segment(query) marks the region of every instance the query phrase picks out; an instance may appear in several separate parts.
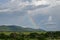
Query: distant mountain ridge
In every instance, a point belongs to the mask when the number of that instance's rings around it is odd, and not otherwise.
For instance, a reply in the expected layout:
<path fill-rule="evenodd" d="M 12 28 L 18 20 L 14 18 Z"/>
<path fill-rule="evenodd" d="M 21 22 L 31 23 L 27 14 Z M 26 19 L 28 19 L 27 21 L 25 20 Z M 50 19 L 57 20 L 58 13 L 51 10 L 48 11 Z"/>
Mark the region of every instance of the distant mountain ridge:
<path fill-rule="evenodd" d="M 34 31 L 45 31 L 41 29 L 35 29 L 29 28 L 25 28 L 21 26 L 12 25 L 6 26 L 7 25 L 3 25 L 1 26 L 0 27 L 0 31 L 14 31 L 25 32 L 26 31 L 27 32 L 31 31 L 29 32 Z"/>

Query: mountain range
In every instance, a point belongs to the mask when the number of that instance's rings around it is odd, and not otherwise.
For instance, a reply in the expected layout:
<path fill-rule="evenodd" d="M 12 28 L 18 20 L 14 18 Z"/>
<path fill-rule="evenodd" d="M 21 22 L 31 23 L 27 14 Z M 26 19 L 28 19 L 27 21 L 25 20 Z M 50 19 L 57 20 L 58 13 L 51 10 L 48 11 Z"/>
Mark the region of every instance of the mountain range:
<path fill-rule="evenodd" d="M 35 32 L 40 31 L 44 31 L 46 30 L 39 29 L 27 28 L 25 28 L 21 26 L 12 25 L 6 26 L 7 25 L 4 25 L 0 26 L 0 31 L 11 31 L 15 32 L 13 31 L 18 32 L 30 32 L 34 31 Z"/>

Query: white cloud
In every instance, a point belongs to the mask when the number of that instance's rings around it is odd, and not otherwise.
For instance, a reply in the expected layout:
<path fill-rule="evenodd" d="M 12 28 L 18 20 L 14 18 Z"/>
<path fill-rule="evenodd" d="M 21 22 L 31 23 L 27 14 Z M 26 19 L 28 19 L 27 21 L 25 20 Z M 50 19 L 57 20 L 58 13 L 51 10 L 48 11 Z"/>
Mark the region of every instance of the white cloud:
<path fill-rule="evenodd" d="M 49 16 L 49 17 L 48 21 L 52 21 L 52 16 Z"/>
<path fill-rule="evenodd" d="M 7 4 L 2 4 L 1 8 L 3 9 L 1 10 L 0 11 L 1 12 L 5 12 L 12 11 L 16 10 L 16 11 L 21 8 L 22 8 L 23 5 L 21 5 L 23 4 L 19 5 L 21 1 L 19 0 L 10 0 L 12 1 L 5 3 Z M 3 11 L 7 9 L 8 9 L 10 10 L 5 11 Z M 6 9 L 4 9 L 5 7 Z"/>
<path fill-rule="evenodd" d="M 43 24 L 42 24 L 42 22 L 39 22 L 37 23 L 37 26 L 38 24 L 40 25 L 40 28 L 43 28 L 44 25 L 48 24 L 49 25 L 51 26 L 51 25 L 56 25 L 52 27 L 49 27 L 47 28 L 47 27 L 44 27 L 45 28 L 45 30 L 55 30 L 55 31 L 60 31 L 60 3 L 57 2 L 55 3 L 56 2 L 51 0 L 51 2 L 50 3 L 52 4 L 51 7 L 47 7 L 47 8 L 39 8 L 39 9 L 33 10 L 28 12 L 29 14 L 32 15 L 32 17 L 35 17 L 35 19 L 33 20 L 38 21 L 40 18 L 41 17 L 42 19 L 39 21 L 44 20 Z M 45 18 L 47 15 L 48 19 L 45 20 L 45 19 L 42 18 L 43 17 Z M 42 16 L 42 17 L 37 15 L 41 15 L 41 14 L 45 16 Z M 38 16 L 39 19 L 38 20 L 36 20 L 37 18 L 36 16 Z M 54 2 L 54 3 L 51 3 L 51 2 Z M 48 21 L 51 21 L 51 22 L 48 22 Z M 51 16 L 53 16 L 51 17 Z M 52 20 L 52 21 L 51 21 Z M 41 25 L 42 24 L 42 25 Z M 42 25 L 43 25 L 43 26 Z"/>
<path fill-rule="evenodd" d="M 35 8 L 35 6 L 37 7 L 37 6 L 39 6 L 39 5 L 50 5 L 50 7 L 55 6 L 57 5 L 60 4 L 60 2 L 55 0 L 31 0 L 31 2 L 27 1 L 24 2 L 22 0 L 12 0 L 7 2 L 7 3 L 4 4 L 1 4 L 2 6 L 0 8 L 2 8 L 3 10 L 0 10 L 0 12 L 5 12 L 5 11 L 2 11 L 5 10 L 4 8 L 9 9 L 8 11 L 11 11 L 11 10 L 14 11 L 14 10 L 17 11 L 17 10 L 21 10 L 23 8 L 27 6 L 32 5 L 33 7 L 32 9 L 34 9 Z M 12 9 L 13 9 L 13 10 Z M 6 12 L 7 12 L 7 11 Z"/>
<path fill-rule="evenodd" d="M 32 5 L 38 6 L 41 5 L 48 5 L 49 3 L 47 1 L 43 0 L 33 0 L 32 3 Z"/>
<path fill-rule="evenodd" d="M 11 11 L 12 10 L 12 11 L 17 11 L 17 10 L 20 10 L 23 9 L 24 7 L 26 7 L 26 6 L 33 6 L 33 8 L 32 9 L 34 9 L 36 7 L 40 5 L 45 5 L 46 4 L 46 1 L 35 1 L 35 0 L 31 1 L 30 3 L 29 1 L 25 1 L 24 3 L 22 0 L 12 0 L 4 4 L 1 4 L 2 6 L 0 8 L 4 10 L 0 10 L 0 12 L 5 12 L 5 11 L 2 11 L 7 9 L 10 9 L 8 11 Z M 5 9 L 5 8 L 7 8 Z M 42 3 L 43 2 L 43 3 Z M 7 11 L 6 11 L 7 12 Z"/>
<path fill-rule="evenodd" d="M 25 14 L 26 15 L 27 14 L 27 11 L 30 16 L 32 16 L 32 17 L 36 17 L 36 15 L 41 15 L 39 16 L 40 19 L 40 16 L 44 15 L 44 18 L 45 16 L 49 16 L 47 20 L 44 19 L 42 19 L 42 17 L 41 17 L 42 20 L 43 20 L 41 23 L 39 21 L 38 24 L 42 25 L 41 24 L 42 22 L 45 23 L 45 21 L 48 21 L 48 19 L 51 20 L 53 19 L 53 21 L 56 21 L 56 24 L 58 24 L 60 26 L 60 23 L 59 22 L 60 22 L 60 6 L 57 5 L 60 5 L 60 1 L 57 1 L 57 0 L 42 0 L 41 2 L 40 0 L 31 0 L 31 2 L 28 1 L 22 1 L 22 0 L 12 0 L 4 4 L 2 4 L 0 5 L 0 12 L 4 12 L 4 13 L 6 12 L 6 13 L 9 13 L 10 12 L 11 15 L 12 13 L 18 12 L 19 10 L 20 16 L 21 14 Z M 27 25 L 26 26 L 28 25 L 28 23 L 30 23 L 30 22 L 28 22 L 25 24 L 24 22 L 25 22 L 28 16 L 26 17 L 24 16 L 24 18 L 23 17 L 20 17 L 21 21 L 19 20 L 21 22 L 21 26 L 24 23 L 24 25 L 23 26 Z M 23 13 L 20 13 L 22 11 Z M 57 27 L 57 28 L 60 28 L 60 27 Z M 51 15 L 50 17 L 49 15 Z M 22 20 L 21 18 L 23 18 Z M 49 5 L 47 6 L 47 5 Z M 53 16 L 51 17 L 51 16 Z M 37 20 L 38 21 L 38 19 Z M 31 26 L 29 25 L 29 26 Z M 57 7 L 56 7 L 57 6 Z M 25 12 L 26 12 L 26 13 Z M 17 13 L 16 14 L 17 14 Z M 26 18 L 26 19 L 25 19 Z M 29 20 L 29 19 L 28 19 Z M 41 20 L 40 21 L 41 21 Z"/>

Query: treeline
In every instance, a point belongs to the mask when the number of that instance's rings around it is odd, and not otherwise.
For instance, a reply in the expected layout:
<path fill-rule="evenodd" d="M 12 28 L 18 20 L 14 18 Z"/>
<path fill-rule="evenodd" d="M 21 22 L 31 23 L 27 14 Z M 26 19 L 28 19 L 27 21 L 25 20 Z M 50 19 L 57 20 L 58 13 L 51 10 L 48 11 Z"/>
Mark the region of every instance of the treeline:
<path fill-rule="evenodd" d="M 60 40 L 60 32 L 52 32 L 40 33 L 35 33 L 37 32 L 28 34 L 20 33 L 12 33 L 8 35 L 4 33 L 0 33 L 0 40 L 44 40 L 55 39 L 59 39 Z"/>

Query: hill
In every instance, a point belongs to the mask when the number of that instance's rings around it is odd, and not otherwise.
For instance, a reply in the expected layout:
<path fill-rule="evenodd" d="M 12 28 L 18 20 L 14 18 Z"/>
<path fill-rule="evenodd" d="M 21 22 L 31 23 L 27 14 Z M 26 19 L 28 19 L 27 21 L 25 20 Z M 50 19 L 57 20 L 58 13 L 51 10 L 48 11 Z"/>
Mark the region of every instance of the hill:
<path fill-rule="evenodd" d="M 8 26 L 4 25 L 1 26 L 0 27 L 0 31 L 19 31 L 20 32 L 27 31 L 25 32 L 30 31 L 30 32 L 33 31 L 45 31 L 41 29 L 38 29 L 26 28 L 20 26 L 12 25 Z"/>

